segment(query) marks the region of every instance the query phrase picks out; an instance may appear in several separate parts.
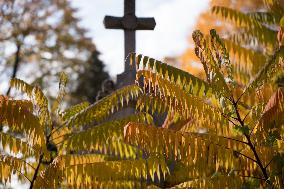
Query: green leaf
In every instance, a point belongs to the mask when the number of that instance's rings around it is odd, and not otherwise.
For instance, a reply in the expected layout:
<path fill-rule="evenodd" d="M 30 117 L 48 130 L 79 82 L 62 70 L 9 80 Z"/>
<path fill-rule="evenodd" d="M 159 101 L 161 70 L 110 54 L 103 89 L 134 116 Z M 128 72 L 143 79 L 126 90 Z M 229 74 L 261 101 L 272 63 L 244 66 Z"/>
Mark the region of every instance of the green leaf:
<path fill-rule="evenodd" d="M 284 16 L 282 16 L 281 20 L 280 18 L 280 24 L 279 22 L 280 27 L 284 27 Z"/>

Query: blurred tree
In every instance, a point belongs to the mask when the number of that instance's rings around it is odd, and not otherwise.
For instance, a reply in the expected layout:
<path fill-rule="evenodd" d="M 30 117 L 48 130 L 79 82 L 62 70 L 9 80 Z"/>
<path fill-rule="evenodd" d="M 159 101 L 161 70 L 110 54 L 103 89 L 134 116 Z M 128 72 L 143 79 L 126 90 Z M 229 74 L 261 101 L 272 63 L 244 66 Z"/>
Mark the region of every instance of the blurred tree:
<path fill-rule="evenodd" d="M 78 81 L 78 85 L 72 96 L 76 97 L 75 98 L 76 103 L 78 103 L 81 101 L 90 101 L 88 102 L 93 103 L 96 101 L 96 97 L 97 93 L 101 90 L 101 84 L 110 77 L 108 73 L 104 71 L 104 65 L 103 63 L 98 57 L 100 53 L 98 51 L 94 51 L 91 55 L 88 61 L 86 66 L 84 66 L 84 71 L 80 73 L 79 74 Z"/>
<path fill-rule="evenodd" d="M 284 1 L 280 0 L 263 0 L 263 4 L 266 7 L 258 11 L 244 11 L 224 6 L 214 6 L 212 10 L 214 14 L 219 16 L 228 22 L 234 25 L 238 30 L 238 32 L 230 34 L 225 43 L 227 47 L 235 57 L 239 59 L 239 61 L 235 63 L 240 63 L 239 66 L 243 68 L 240 73 L 248 70 L 254 74 L 259 71 L 260 65 L 264 64 L 268 56 L 273 54 L 278 47 L 277 37 L 277 33 L 281 28 L 281 18 L 283 18 L 284 8 Z"/>
<path fill-rule="evenodd" d="M 5 70 L 4 78 L 0 78 L 6 80 L 9 78 L 19 77 L 38 84 L 47 89 L 49 96 L 54 96 L 54 90 L 49 90 L 55 85 L 58 72 L 63 71 L 72 76 L 70 79 L 75 84 L 69 87 L 69 94 L 76 89 L 76 85 L 79 75 L 86 74 L 87 70 L 93 70 L 92 65 L 87 63 L 88 58 L 96 54 L 96 48 L 91 39 L 86 35 L 87 31 L 83 28 L 79 26 L 79 19 L 75 17 L 76 9 L 72 8 L 68 0 L 0 0 L 0 25 L 1 29 L 0 36 L 0 44 L 3 54 L 1 58 L 2 71 Z M 7 68 L 11 69 L 11 72 L 7 73 Z M 81 77 L 80 81 L 82 86 L 83 81 Z M 98 86 L 100 80 L 96 79 Z M 8 89 L 7 94 L 10 94 L 10 89 Z M 91 87 L 89 91 L 94 91 Z M 96 88 L 95 83 L 92 87 Z"/>
<path fill-rule="evenodd" d="M 246 12 L 254 10 L 264 10 L 264 5 L 262 0 L 248 0 L 244 1 L 226 0 L 211 0 L 207 10 L 200 15 L 194 28 L 198 29 L 204 33 L 204 34 L 208 34 L 208 31 L 212 28 L 216 29 L 217 32 L 223 37 L 227 37 L 233 33 L 238 32 L 238 28 L 232 24 L 223 20 L 223 19 L 211 13 L 211 8 L 214 6 L 224 6 L 236 9 L 237 10 Z M 194 43 L 190 34 L 189 41 L 189 45 L 188 49 L 184 52 L 182 56 L 181 55 L 182 68 L 188 71 L 197 75 L 201 75 L 202 66 L 199 60 L 196 56 L 194 50 Z"/>

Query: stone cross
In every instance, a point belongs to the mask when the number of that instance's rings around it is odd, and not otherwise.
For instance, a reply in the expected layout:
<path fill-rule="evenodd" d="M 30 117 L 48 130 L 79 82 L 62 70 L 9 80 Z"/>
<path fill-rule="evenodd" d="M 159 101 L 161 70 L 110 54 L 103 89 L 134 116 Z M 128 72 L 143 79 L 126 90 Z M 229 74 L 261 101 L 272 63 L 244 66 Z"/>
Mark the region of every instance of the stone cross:
<path fill-rule="evenodd" d="M 136 38 L 135 31 L 138 30 L 154 30 L 156 23 L 154 18 L 137 18 L 135 14 L 135 0 L 124 0 L 124 17 L 105 16 L 104 20 L 104 24 L 105 28 L 110 29 L 123 29 L 124 31 L 124 36 L 125 40 L 124 44 L 125 48 L 125 68 L 124 72 L 135 72 L 135 69 L 131 68 L 129 58 L 127 58 L 128 54 L 136 51 Z"/>

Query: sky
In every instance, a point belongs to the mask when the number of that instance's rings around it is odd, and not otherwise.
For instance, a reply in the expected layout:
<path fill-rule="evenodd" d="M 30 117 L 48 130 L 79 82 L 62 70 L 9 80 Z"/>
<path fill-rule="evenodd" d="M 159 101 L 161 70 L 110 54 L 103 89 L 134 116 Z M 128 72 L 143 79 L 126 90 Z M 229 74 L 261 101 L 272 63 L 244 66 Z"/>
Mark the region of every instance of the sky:
<path fill-rule="evenodd" d="M 178 56 L 188 47 L 188 38 L 193 30 L 195 22 L 199 14 L 207 8 L 209 0 L 136 0 L 136 15 L 142 17 L 155 17 L 156 23 L 156 27 L 154 31 L 138 31 L 136 37 L 136 52 L 142 54 L 158 59 L 162 59 L 167 56 Z M 81 25 L 89 30 L 89 36 L 92 37 L 97 48 L 101 53 L 100 57 L 106 65 L 106 69 L 113 77 L 117 74 L 123 72 L 124 66 L 124 47 L 123 30 L 115 30 L 105 29 L 103 25 L 103 20 L 105 15 L 116 16 L 123 16 L 123 0 L 72 0 L 72 5 L 80 10 L 77 16 L 81 18 Z"/>

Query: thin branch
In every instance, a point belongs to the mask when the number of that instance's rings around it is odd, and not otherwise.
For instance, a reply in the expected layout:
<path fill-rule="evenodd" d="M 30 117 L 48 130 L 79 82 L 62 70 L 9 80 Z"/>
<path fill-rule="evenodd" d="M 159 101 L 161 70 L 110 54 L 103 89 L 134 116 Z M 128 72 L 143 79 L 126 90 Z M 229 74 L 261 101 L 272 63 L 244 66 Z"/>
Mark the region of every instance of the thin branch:
<path fill-rule="evenodd" d="M 236 139 L 228 137 L 223 136 L 221 137 L 225 138 L 229 140 L 233 140 L 241 143 L 249 145 L 248 144 L 247 142 Z"/>
<path fill-rule="evenodd" d="M 268 174 L 265 167 L 263 165 L 256 150 L 254 145 L 251 140 L 250 135 L 249 135 L 245 133 L 244 134 L 244 135 L 246 138 L 249 146 L 254 155 L 255 159 L 256 157 L 256 162 L 261 170 L 264 177 L 266 181 L 269 185 L 273 186 L 273 184 L 268 180 L 269 178 Z M 233 101 L 233 105 L 235 109 L 239 122 L 243 128 L 244 126 L 245 128 L 245 125 L 243 119 L 242 120 L 239 112 L 238 107 L 238 106 L 237 102 Z"/>
<path fill-rule="evenodd" d="M 269 166 L 272 161 L 273 161 L 274 157 L 273 157 L 265 167 L 265 169 Z"/>
<path fill-rule="evenodd" d="M 222 137 L 226 139 L 235 141 L 245 144 L 249 145 L 248 144 L 248 143 L 244 141 L 233 138 L 228 137 L 224 136 L 220 135 L 222 136 L 216 135 L 218 137 Z M 205 136 L 209 134 L 204 133 L 190 132 L 185 132 L 191 135 L 195 135 L 199 137 Z"/>
<path fill-rule="evenodd" d="M 19 173 L 21 173 L 19 174 L 23 176 L 30 182 L 32 181 L 24 174 L 20 171 L 16 169 L 15 170 Z"/>
<path fill-rule="evenodd" d="M 200 140 L 206 141 L 206 139 L 202 138 L 202 135 L 206 135 L 207 134 L 194 133 L 190 132 L 192 133 L 187 133 L 194 136 L 195 137 L 199 137 L 202 139 Z M 233 149 L 226 146 L 222 145 L 218 143 L 212 143 L 217 146 L 221 146 L 225 148 L 223 149 L 231 150 Z M 224 136 L 219 136 L 222 137 Z M 235 151 L 234 149 L 233 151 Z"/>
<path fill-rule="evenodd" d="M 233 98 L 231 95 L 230 97 L 224 96 L 224 98 L 225 98 L 231 102 L 232 102 Z"/>
<path fill-rule="evenodd" d="M 221 115 L 235 126 L 239 126 L 233 122 L 227 115 L 222 112 L 221 111 Z"/>
<path fill-rule="evenodd" d="M 252 111 L 248 111 L 248 112 L 243 119 L 243 122 L 245 122 L 245 120 L 250 113 Z"/>
<path fill-rule="evenodd" d="M 30 185 L 29 189 L 33 189 L 33 186 L 38 174 L 40 166 L 42 162 L 44 156 L 43 155 L 42 153 L 39 158 L 39 162 L 35 170 L 33 177 L 31 181 L 31 185 Z"/>
<path fill-rule="evenodd" d="M 257 179 L 266 181 L 266 179 L 264 178 L 251 176 L 245 175 L 239 175 L 237 176 L 244 177 L 245 177 Z"/>
<path fill-rule="evenodd" d="M 239 154 L 245 157 L 258 164 L 258 162 L 254 159 L 240 152 L 236 151 L 234 151 L 234 152 Z"/>
<path fill-rule="evenodd" d="M 13 67 L 13 71 L 12 75 L 10 79 L 11 79 L 15 78 L 17 73 L 20 61 L 20 54 L 21 48 L 21 44 L 19 44 L 21 43 L 17 44 L 17 50 L 15 54 L 15 59 Z M 11 86 L 10 86 L 7 91 L 6 94 L 8 97 L 9 95 L 11 90 Z"/>
<path fill-rule="evenodd" d="M 22 159 L 18 159 L 20 160 L 24 162 L 24 163 L 28 165 L 35 170 L 37 168 L 34 167 L 29 163 Z"/>
<path fill-rule="evenodd" d="M 235 117 L 231 116 L 230 116 L 232 118 L 237 121 L 239 120 Z"/>
<path fill-rule="evenodd" d="M 247 91 L 244 91 L 238 98 L 236 102 L 237 104 L 239 102 L 242 97 L 245 93 Z"/>

